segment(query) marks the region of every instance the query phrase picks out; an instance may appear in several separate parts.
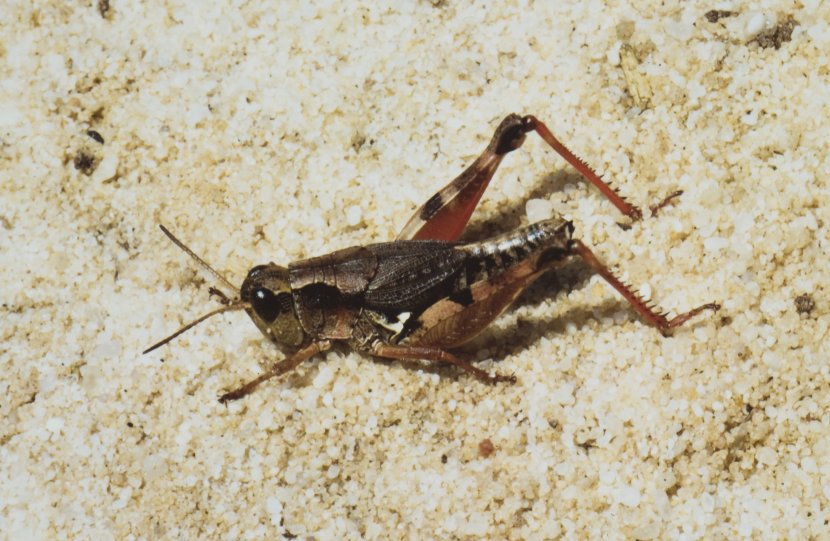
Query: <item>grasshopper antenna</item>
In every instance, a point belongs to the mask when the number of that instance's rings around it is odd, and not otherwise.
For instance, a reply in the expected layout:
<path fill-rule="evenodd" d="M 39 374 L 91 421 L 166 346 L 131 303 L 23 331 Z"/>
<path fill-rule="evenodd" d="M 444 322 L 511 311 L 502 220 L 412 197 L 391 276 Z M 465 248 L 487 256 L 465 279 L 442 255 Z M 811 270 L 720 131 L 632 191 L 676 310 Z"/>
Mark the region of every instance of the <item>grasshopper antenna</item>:
<path fill-rule="evenodd" d="M 159 226 L 163 233 L 178 247 L 198 263 L 202 268 L 206 270 L 215 278 L 224 285 L 238 294 L 239 292 L 239 288 L 235 286 L 221 274 L 214 269 L 204 260 L 196 254 L 178 239 L 163 225 L 159 223 Z"/>
<path fill-rule="evenodd" d="M 185 325 L 167 337 L 158 342 L 142 352 L 142 354 L 146 354 L 168 343 L 183 333 L 207 319 L 213 316 L 224 312 L 241 310 L 249 307 L 249 303 L 238 301 L 225 306 L 221 307 L 210 312 Z"/>
<path fill-rule="evenodd" d="M 146 354 L 168 343 L 183 333 L 207 319 L 213 316 L 224 312 L 242 310 L 250 307 L 249 303 L 241 301 L 238 297 L 240 290 L 222 275 L 214 269 L 205 261 L 178 239 L 163 225 L 159 224 L 160 229 L 173 243 L 198 263 L 201 267 L 207 271 L 222 284 L 237 294 L 237 298 L 233 299 L 228 298 L 225 294 L 215 288 L 211 287 L 210 292 L 220 297 L 220 302 L 225 305 L 206 314 L 183 326 L 172 334 L 143 351 L 142 354 Z"/>

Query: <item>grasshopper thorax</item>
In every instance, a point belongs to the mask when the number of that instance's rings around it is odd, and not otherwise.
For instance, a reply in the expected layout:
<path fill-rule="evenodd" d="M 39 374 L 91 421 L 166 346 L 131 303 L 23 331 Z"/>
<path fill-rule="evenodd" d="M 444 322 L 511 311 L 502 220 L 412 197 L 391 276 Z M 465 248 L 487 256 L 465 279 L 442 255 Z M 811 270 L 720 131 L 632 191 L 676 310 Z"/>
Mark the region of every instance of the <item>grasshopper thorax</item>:
<path fill-rule="evenodd" d="M 289 346 L 298 347 L 305 341 L 305 333 L 296 315 L 289 278 L 288 269 L 274 264 L 270 263 L 266 265 L 260 265 L 252 268 L 245 279 L 240 290 L 241 300 L 249 304 L 250 308 L 246 310 L 260 331 L 276 343 Z"/>

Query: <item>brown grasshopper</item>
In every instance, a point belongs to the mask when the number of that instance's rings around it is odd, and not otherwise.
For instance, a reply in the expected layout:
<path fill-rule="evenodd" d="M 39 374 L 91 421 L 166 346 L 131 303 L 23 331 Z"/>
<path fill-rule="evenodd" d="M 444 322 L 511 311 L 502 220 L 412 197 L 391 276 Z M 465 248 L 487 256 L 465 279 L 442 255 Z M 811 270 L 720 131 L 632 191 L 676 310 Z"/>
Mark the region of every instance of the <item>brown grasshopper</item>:
<path fill-rule="evenodd" d="M 389 359 L 418 360 L 452 364 L 489 383 L 517 380 L 513 375 L 491 374 L 448 352 L 479 334 L 540 276 L 578 256 L 617 290 L 647 322 L 665 333 L 704 310 L 719 310 L 718 303 L 705 304 L 669 319 L 620 280 L 581 241 L 572 237 L 574 225 L 558 216 L 479 242 L 461 243 L 457 241 L 504 156 L 522 145 L 528 132 L 535 131 L 624 214 L 637 221 L 643 215 L 555 138 L 548 128 L 534 116 L 509 115 L 499 124 L 487 148 L 468 168 L 420 207 L 393 242 L 356 246 L 282 266 L 270 263 L 253 267 L 238 289 L 163 227 L 162 232 L 235 294 L 232 298 L 213 287 L 209 289 L 225 305 L 193 321 L 143 352 L 150 352 L 213 315 L 229 311 L 244 310 L 264 335 L 274 342 L 295 352 L 255 379 L 219 397 L 222 403 L 243 397 L 264 381 L 295 369 L 302 362 L 340 342 L 356 350 Z M 680 194 L 676 192 L 651 208 L 653 213 Z"/>

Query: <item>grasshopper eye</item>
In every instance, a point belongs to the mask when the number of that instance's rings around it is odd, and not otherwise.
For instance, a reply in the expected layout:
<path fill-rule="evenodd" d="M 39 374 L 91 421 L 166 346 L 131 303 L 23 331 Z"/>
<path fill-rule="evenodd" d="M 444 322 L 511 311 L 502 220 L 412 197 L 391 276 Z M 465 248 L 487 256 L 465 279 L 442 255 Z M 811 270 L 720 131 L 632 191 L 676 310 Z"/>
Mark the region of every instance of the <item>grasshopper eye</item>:
<path fill-rule="evenodd" d="M 267 322 L 273 322 L 282 310 L 282 304 L 276 295 L 268 289 L 264 288 L 259 288 L 255 290 L 251 303 L 253 309 L 260 318 Z"/>

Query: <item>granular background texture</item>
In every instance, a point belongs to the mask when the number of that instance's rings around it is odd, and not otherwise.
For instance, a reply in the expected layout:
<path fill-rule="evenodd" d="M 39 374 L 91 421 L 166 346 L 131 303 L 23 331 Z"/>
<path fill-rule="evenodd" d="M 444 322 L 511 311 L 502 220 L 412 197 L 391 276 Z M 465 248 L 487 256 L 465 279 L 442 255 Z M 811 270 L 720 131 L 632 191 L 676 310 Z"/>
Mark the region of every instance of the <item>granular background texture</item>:
<path fill-rule="evenodd" d="M 292 535 L 322 539 L 830 539 L 829 209 L 830 3 L 815 0 L 746 2 L 538 2 L 500 5 L 448 1 L 356 4 L 336 2 L 37 2 L 6 0 L 0 10 L 0 534 L 9 539 L 271 539 Z M 380 361 L 337 349 L 226 408 L 215 399 L 282 357 L 240 312 L 216 317 L 148 356 L 139 352 L 183 323 L 216 306 L 206 291 L 211 282 L 156 227 L 162 222 L 236 284 L 253 264 L 290 261 L 357 244 L 391 240 L 416 208 L 482 151 L 498 121 L 510 112 L 533 113 L 634 203 L 644 208 L 677 188 L 686 192 L 674 205 L 625 229 L 619 213 L 534 135 L 504 162 L 472 222 L 467 238 L 481 238 L 557 212 L 574 221 L 577 235 L 639 291 L 675 314 L 711 300 L 723 303 L 721 313 L 705 313 L 667 338 L 645 324 L 608 285 L 578 264 L 541 281 L 464 352 L 485 368 L 517 375 L 517 385 L 487 386 L 453 370 Z"/>

